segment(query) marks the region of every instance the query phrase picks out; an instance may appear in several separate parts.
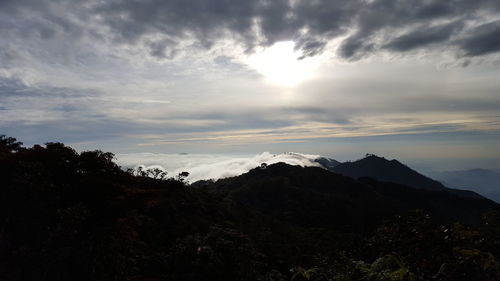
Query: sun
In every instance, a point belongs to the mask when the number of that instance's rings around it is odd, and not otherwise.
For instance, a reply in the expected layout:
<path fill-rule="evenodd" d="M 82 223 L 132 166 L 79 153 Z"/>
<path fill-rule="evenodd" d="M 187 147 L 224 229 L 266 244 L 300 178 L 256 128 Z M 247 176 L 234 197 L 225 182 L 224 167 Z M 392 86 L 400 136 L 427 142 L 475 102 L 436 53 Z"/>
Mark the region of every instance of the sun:
<path fill-rule="evenodd" d="M 254 54 L 249 56 L 246 61 L 249 66 L 264 76 L 266 80 L 273 84 L 281 86 L 292 87 L 312 78 L 319 62 L 317 58 L 308 58 L 298 59 L 303 56 L 302 52 L 294 49 L 295 45 L 294 41 L 284 41 L 276 43 L 270 47 L 261 49 Z"/>

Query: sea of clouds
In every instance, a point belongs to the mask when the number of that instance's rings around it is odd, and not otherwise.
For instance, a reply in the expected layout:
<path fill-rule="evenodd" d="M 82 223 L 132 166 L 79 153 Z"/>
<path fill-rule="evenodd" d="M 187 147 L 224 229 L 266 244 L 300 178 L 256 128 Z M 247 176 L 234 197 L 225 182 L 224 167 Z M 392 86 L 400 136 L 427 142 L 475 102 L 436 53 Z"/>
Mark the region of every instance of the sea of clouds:
<path fill-rule="evenodd" d="M 190 173 L 186 180 L 193 182 L 200 180 L 217 179 L 241 175 L 246 172 L 265 163 L 269 165 L 274 163 L 283 162 L 291 165 L 310 166 L 321 166 L 314 160 L 320 157 L 319 155 L 313 155 L 287 152 L 289 153 L 275 154 L 265 152 L 260 154 L 251 156 L 212 155 L 206 154 L 172 154 L 150 153 L 140 153 L 120 154 L 116 155 L 116 160 L 117 164 L 124 168 L 136 168 L 142 165 L 144 169 L 157 168 L 167 172 L 169 177 L 173 177 L 181 172 L 186 171 Z"/>

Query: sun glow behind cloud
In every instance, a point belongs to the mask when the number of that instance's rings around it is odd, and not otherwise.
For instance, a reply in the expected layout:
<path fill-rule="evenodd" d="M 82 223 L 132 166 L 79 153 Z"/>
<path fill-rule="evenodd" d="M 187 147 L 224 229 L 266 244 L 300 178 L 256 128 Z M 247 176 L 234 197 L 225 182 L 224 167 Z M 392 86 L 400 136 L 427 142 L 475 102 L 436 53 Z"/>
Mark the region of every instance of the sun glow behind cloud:
<path fill-rule="evenodd" d="M 276 43 L 270 47 L 266 48 L 262 48 L 255 53 L 246 58 L 245 62 L 252 68 L 264 76 L 266 80 L 273 84 L 281 86 L 292 87 L 301 83 L 314 77 L 316 69 L 318 68 L 320 61 L 320 56 L 312 57 L 308 57 L 300 59 L 303 56 L 302 51 L 295 50 L 295 43 L 292 41 L 283 41 Z"/>
<path fill-rule="evenodd" d="M 115 1 L 60 1 L 41 0 L 37 1 L 0 1 L 0 17 L 6 28 L 0 30 L 0 131 L 30 144 L 59 141 L 92 150 L 97 148 L 117 153 L 140 151 L 206 153 L 280 151 L 298 151 L 321 154 L 329 153 L 343 138 L 396 140 L 388 148 L 401 154 L 411 150 L 414 155 L 434 155 L 437 150 L 451 154 L 484 157 L 499 156 L 500 115 L 499 75 L 500 47 L 495 40 L 500 31 L 500 7 L 497 0 L 485 0 L 471 6 L 465 1 L 407 1 L 394 5 L 393 1 L 236 1 L 210 1 L 211 5 L 199 5 L 199 1 L 176 1 L 154 0 L 139 3 L 131 0 Z M 429 138 L 430 133 L 458 146 L 445 149 L 417 145 L 415 138 Z M 377 152 L 364 149 L 369 142 L 353 142 L 345 146 L 348 151 Z"/>

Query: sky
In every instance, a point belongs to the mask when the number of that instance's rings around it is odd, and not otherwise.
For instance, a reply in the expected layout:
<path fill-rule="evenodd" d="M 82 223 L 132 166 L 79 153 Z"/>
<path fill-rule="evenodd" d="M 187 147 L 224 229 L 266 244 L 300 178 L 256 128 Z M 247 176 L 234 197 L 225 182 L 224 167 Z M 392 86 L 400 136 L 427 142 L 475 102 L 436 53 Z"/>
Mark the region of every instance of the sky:
<path fill-rule="evenodd" d="M 247 154 L 258 155 L 263 152 L 279 153 L 289 151 L 329 156 L 341 161 L 358 159 L 368 152 L 399 159 L 417 166 L 439 169 L 485 168 L 500 169 L 500 0 L 143 0 L 0 0 L 0 133 L 14 137 L 28 145 L 58 140 L 79 150 L 101 149 L 119 154 L 136 153 Z"/>

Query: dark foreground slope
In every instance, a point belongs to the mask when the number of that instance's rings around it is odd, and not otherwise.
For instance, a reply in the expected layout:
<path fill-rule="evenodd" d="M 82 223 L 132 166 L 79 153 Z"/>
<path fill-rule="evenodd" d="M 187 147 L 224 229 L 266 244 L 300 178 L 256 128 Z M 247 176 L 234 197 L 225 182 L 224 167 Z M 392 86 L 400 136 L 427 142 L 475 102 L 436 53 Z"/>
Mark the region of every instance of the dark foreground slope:
<path fill-rule="evenodd" d="M 0 139 L 0 280 L 292 280 L 396 280 L 446 280 L 498 280 L 500 276 L 500 218 L 494 210 L 498 207 L 490 202 L 464 198 L 367 180 L 358 181 L 319 169 L 294 167 L 282 164 L 273 165 L 264 170 L 256 169 L 240 177 L 190 186 L 174 179 L 160 180 L 136 176 L 123 171 L 112 161 L 113 155 L 99 151 L 78 153 L 60 143 L 52 143 L 27 149 L 11 145 Z M 477 222 L 473 225 L 439 223 L 456 220 Z M 460 203 L 470 214 L 466 215 L 455 207 Z M 406 211 L 414 208 L 425 209 L 420 211 Z M 489 206 L 493 209 L 480 216 Z"/>
<path fill-rule="evenodd" d="M 175 180 L 156 180 L 145 177 L 137 177 L 123 171 L 112 161 L 113 154 L 99 151 L 84 152 L 80 154 L 60 143 L 51 143 L 44 146 L 39 146 L 14 152 L 0 149 L 0 174 L 2 181 L 0 192 L 0 280 L 254 280 L 269 270 L 266 260 L 245 230 L 250 229 L 257 231 L 265 225 L 267 229 L 273 229 L 271 224 L 265 224 L 251 211 L 203 190 L 190 189 L 182 182 Z M 267 236 L 279 235 L 277 230 Z"/>

